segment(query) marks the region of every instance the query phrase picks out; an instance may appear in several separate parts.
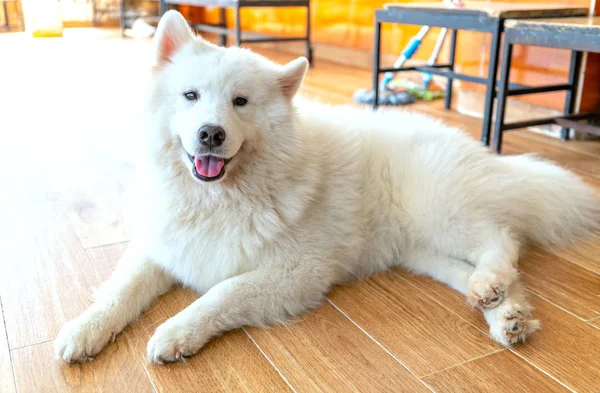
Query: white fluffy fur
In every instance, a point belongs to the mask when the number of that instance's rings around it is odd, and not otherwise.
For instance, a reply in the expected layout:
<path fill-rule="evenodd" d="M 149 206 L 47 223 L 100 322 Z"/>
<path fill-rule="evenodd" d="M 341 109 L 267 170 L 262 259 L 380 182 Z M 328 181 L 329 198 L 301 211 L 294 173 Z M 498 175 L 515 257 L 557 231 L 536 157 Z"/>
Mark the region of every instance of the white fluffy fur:
<path fill-rule="evenodd" d="M 426 116 L 396 111 L 376 114 L 354 108 L 332 107 L 293 98 L 307 67 L 303 58 L 282 67 L 246 50 L 218 48 L 199 39 L 193 39 L 182 17 L 172 10 L 161 21 L 156 38 L 157 61 L 150 90 L 145 140 L 149 143 L 140 173 L 131 246 L 111 279 L 102 286 L 94 304 L 78 318 L 67 323 L 55 341 L 56 356 L 67 361 L 82 361 L 98 353 L 109 341 L 176 282 L 194 288 L 202 297 L 159 327 L 148 344 L 148 359 L 154 362 L 177 361 L 195 353 L 216 334 L 245 325 L 262 325 L 286 320 L 318 305 L 333 285 L 397 266 L 434 277 L 465 294 L 469 302 L 484 310 L 492 338 L 508 346 L 524 339 L 538 327 L 518 278 L 517 265 L 521 245 L 528 240 L 546 245 L 560 244 L 598 230 L 600 208 L 592 192 L 574 175 L 556 165 L 526 156 L 495 156 L 460 132 Z M 197 129 L 208 123 L 220 125 L 228 132 L 222 155 L 232 158 L 221 181 L 204 183 L 193 177 L 186 151 L 194 156 L 198 150 Z M 201 94 L 198 102 L 188 102 L 182 94 L 192 88 Z M 248 106 L 234 107 L 231 100 L 240 95 L 248 98 Z"/>

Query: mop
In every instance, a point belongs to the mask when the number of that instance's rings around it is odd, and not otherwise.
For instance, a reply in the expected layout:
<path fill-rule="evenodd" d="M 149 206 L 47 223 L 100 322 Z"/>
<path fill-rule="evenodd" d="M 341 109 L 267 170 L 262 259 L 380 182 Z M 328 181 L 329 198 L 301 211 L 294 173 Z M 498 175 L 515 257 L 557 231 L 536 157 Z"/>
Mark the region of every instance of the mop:
<path fill-rule="evenodd" d="M 432 81 L 432 77 L 430 73 L 423 73 L 423 89 L 420 88 L 410 81 L 405 81 L 393 82 L 395 72 L 386 72 L 379 88 L 379 94 L 378 105 L 407 105 L 415 102 L 417 98 L 429 101 L 444 95 L 440 92 L 429 91 L 429 87 Z M 422 41 L 430 30 L 430 26 L 423 26 L 417 35 L 411 39 L 406 47 L 402 51 L 400 56 L 393 65 L 394 68 L 399 68 L 416 53 Z M 447 28 L 442 28 L 432 54 L 428 61 L 428 65 L 434 65 L 436 62 L 447 34 Z M 355 92 L 354 97 L 355 101 L 362 104 L 372 104 L 374 100 L 374 90 L 361 89 Z M 444 3 L 460 8 L 464 7 L 462 0 L 444 0 Z"/>
<path fill-rule="evenodd" d="M 396 91 L 390 88 L 389 84 L 395 76 L 395 72 L 388 72 L 384 74 L 384 79 L 380 83 L 378 105 L 406 105 L 415 102 L 415 97 L 407 91 Z M 406 47 L 402 51 L 400 56 L 393 65 L 394 68 L 399 68 L 416 53 L 423 39 L 430 30 L 430 26 L 423 26 L 417 35 L 411 39 Z M 357 102 L 363 104 L 371 104 L 374 100 L 374 90 L 361 89 L 355 92 L 354 98 Z"/>
<path fill-rule="evenodd" d="M 420 87 L 415 83 L 409 80 L 389 80 L 386 86 L 389 91 L 405 90 L 416 99 L 427 101 L 431 101 L 435 99 L 444 97 L 444 93 L 440 91 L 429 90 L 432 81 L 432 77 L 431 73 L 423 73 L 422 80 L 422 87 Z M 442 28 L 432 54 L 427 63 L 427 65 L 432 66 L 436 64 L 438 58 L 448 30 L 447 28 Z"/>

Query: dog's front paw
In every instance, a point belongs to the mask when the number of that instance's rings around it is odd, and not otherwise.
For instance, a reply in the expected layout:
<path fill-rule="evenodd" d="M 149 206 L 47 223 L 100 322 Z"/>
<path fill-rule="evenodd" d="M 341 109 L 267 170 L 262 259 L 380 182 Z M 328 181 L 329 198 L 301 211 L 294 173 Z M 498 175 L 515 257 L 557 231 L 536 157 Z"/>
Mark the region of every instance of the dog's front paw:
<path fill-rule="evenodd" d="M 55 358 L 63 360 L 67 362 L 82 362 L 90 360 L 104 348 L 110 341 L 115 339 L 115 334 L 110 327 L 102 313 L 90 312 L 86 312 L 75 319 L 68 322 L 64 325 L 54 341 Z"/>
<path fill-rule="evenodd" d="M 147 358 L 148 362 L 156 364 L 162 364 L 169 362 L 186 361 L 187 358 L 199 351 L 208 340 L 209 336 L 203 333 L 201 329 L 190 324 L 180 323 L 174 320 L 169 320 L 157 328 L 154 334 L 149 341 L 147 347 Z"/>

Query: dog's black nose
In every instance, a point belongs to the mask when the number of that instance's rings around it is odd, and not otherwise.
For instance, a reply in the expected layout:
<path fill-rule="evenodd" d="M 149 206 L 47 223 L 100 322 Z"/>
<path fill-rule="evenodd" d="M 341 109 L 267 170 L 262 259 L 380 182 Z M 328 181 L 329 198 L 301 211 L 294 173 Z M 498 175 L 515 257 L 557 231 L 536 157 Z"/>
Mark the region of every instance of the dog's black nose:
<path fill-rule="evenodd" d="M 221 127 L 213 125 L 204 125 L 199 129 L 198 136 L 201 143 L 202 144 L 209 147 L 218 146 L 222 145 L 222 144 L 226 138 L 226 133 Z"/>

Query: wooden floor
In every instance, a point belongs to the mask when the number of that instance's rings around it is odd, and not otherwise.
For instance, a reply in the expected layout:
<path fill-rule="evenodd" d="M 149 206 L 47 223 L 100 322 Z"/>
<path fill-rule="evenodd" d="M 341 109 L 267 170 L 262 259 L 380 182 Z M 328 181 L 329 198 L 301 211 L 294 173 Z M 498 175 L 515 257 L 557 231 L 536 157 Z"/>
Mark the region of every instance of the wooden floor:
<path fill-rule="evenodd" d="M 600 244 L 583 244 L 554 254 L 531 248 L 521 262 L 522 273 L 543 328 L 526 343 L 510 350 L 491 342 L 483 316 L 469 308 L 461 295 L 430 279 L 396 271 L 332 291 L 327 302 L 292 326 L 265 329 L 251 328 L 230 332 L 215 340 L 187 363 L 151 367 L 144 359 L 146 344 L 155 327 L 193 301 L 198 295 L 182 289 L 167 294 L 91 363 L 69 365 L 53 360 L 52 341 L 62 324 L 89 306 L 91 290 L 108 277 L 130 238 L 123 217 L 123 194 L 132 173 L 140 125 L 140 107 L 150 46 L 148 42 L 103 37 L 102 31 L 70 32 L 64 39 L 32 40 L 19 35 L 0 35 L 0 301 L 0 393 L 55 392 L 286 392 L 509 392 L 600 391 Z M 525 131 L 516 131 L 506 135 L 505 154 L 536 152 L 575 171 L 600 192 L 600 142 L 562 142 Z M 349 103 L 354 89 L 370 85 L 370 72 L 320 62 L 308 73 L 303 93 L 333 103 Z M 437 116 L 477 137 L 481 121 L 453 112 L 445 112 L 438 103 L 413 105 L 410 109 Z M 289 59 L 282 54 L 265 53 L 280 62 Z"/>

